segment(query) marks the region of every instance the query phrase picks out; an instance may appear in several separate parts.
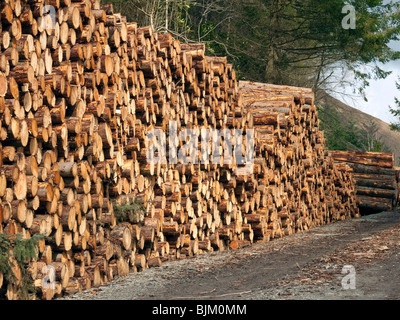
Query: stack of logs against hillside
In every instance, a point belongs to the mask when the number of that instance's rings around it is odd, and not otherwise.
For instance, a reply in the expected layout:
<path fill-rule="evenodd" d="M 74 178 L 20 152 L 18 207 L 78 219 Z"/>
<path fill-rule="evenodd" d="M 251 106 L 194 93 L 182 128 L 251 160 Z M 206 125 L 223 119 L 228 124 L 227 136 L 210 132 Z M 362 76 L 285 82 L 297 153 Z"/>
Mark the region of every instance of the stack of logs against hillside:
<path fill-rule="evenodd" d="M 114 11 L 112 5 L 100 5 L 100 0 L 3 0 L 0 5 L 0 232 L 11 237 L 18 234 L 26 239 L 36 235 L 45 235 L 38 242 L 37 258 L 26 263 L 26 271 L 36 289 L 28 298 L 53 299 L 102 285 L 116 277 L 158 266 L 165 261 L 185 258 L 208 252 L 239 248 L 257 242 L 278 238 L 331 222 L 360 216 L 355 197 L 355 184 L 348 165 L 337 165 L 326 150 L 323 134 L 320 130 L 313 92 L 308 89 L 237 81 L 235 71 L 225 57 L 206 57 L 204 44 L 184 44 L 167 34 L 157 33 L 148 26 L 139 26 Z M 179 132 L 186 128 L 199 133 L 203 129 L 238 129 L 244 150 L 253 150 L 251 171 L 245 172 L 247 164 L 226 161 L 222 152 L 219 163 L 198 161 L 193 163 L 148 162 L 149 149 L 164 140 L 150 139 L 148 133 L 157 129 L 167 133 L 171 123 L 175 123 Z M 19 266 L 14 263 L 15 281 L 8 280 L 0 271 L 0 298 L 18 299 L 22 281 Z M 198 154 L 203 142 L 198 134 Z M 247 130 L 254 133 L 251 140 L 246 134 Z M 175 141 L 166 138 L 164 146 Z M 225 149 L 226 141 L 217 150 Z"/>
<path fill-rule="evenodd" d="M 386 152 L 372 152 L 350 151 L 330 151 L 331 155 L 338 164 L 350 166 L 355 181 L 356 199 L 361 213 L 365 214 L 384 211 L 391 211 L 397 207 L 399 198 L 399 188 L 400 168 L 395 165 L 394 154 Z"/>

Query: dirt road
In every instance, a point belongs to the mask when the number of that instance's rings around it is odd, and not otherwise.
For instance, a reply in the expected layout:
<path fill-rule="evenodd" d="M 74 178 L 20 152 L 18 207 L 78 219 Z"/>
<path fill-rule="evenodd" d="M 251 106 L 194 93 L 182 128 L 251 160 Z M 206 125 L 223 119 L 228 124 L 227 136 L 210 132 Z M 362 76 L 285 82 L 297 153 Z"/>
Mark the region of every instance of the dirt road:
<path fill-rule="evenodd" d="M 153 268 L 121 277 L 110 282 L 106 286 L 82 292 L 64 299 L 116 300 L 133 299 L 180 300 L 200 299 L 235 300 L 253 299 L 260 300 L 283 300 L 354 299 L 400 299 L 400 212 L 385 212 L 314 228 L 305 232 L 269 242 L 256 244 L 242 249 L 203 254 L 194 258 L 164 263 L 160 268 Z"/>

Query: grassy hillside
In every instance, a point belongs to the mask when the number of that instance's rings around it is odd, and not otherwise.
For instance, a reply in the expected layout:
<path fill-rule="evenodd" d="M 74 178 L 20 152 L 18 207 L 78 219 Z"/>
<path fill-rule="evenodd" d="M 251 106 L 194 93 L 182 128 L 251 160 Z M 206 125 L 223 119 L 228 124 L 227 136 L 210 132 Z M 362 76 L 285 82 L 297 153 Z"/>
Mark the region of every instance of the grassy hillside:
<path fill-rule="evenodd" d="M 381 120 L 352 107 L 351 107 L 327 94 L 316 100 L 316 105 L 318 106 L 321 129 L 324 131 L 327 142 L 327 148 L 331 150 L 374 151 L 394 152 L 396 165 L 400 165 L 400 133 L 392 131 L 389 124 Z"/>

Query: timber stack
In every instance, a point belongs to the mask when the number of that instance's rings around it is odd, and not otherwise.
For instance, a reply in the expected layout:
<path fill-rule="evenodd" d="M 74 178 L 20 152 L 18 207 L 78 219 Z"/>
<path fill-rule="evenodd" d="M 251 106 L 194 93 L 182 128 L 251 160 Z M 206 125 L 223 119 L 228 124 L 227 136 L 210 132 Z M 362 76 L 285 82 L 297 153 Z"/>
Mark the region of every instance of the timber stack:
<path fill-rule="evenodd" d="M 354 181 L 348 167 L 335 165 L 332 157 L 325 151 L 325 141 L 323 132 L 319 130 L 319 121 L 316 108 L 314 104 L 314 95 L 311 89 L 267 84 L 252 82 L 240 81 L 239 87 L 240 97 L 246 113 L 251 115 L 254 128 L 258 134 L 257 139 L 255 163 L 263 165 L 257 177 L 260 192 L 272 195 L 272 205 L 267 206 L 267 210 L 263 209 L 258 210 L 272 228 L 268 231 L 275 230 L 279 233 L 289 234 L 334 221 L 358 216 L 359 214 L 355 199 Z"/>
<path fill-rule="evenodd" d="M 142 27 L 113 11 L 112 5 L 100 5 L 100 0 L 4 0 L 0 5 L 0 232 L 9 235 L 21 234 L 25 239 L 35 235 L 46 235 L 39 243 L 37 260 L 27 263 L 26 268 L 37 290 L 30 298 L 52 299 L 102 285 L 115 277 L 161 265 L 165 261 L 190 257 L 201 253 L 245 246 L 257 241 L 266 241 L 333 221 L 358 216 L 358 210 L 354 203 L 354 184 L 348 166 L 339 166 L 326 154 L 323 135 L 318 128 L 318 119 L 311 90 L 291 87 L 252 88 L 249 83 L 239 87 L 234 70 L 225 57 L 206 57 L 204 44 L 183 44 L 168 34 L 155 33 L 149 26 Z M 227 139 L 215 148 L 220 154 L 216 162 L 213 149 L 202 133 L 208 128 L 210 141 L 215 138 L 215 132 L 241 132 L 233 135 L 235 144 L 247 158 L 254 158 L 253 166 L 224 151 L 229 144 Z M 0 273 L 0 295 L 10 299 L 19 299 L 20 271 L 15 282 Z M 174 130 L 184 133 L 163 139 L 163 133 Z M 181 157 L 162 150 L 180 149 Z M 189 143 L 192 134 L 199 144 Z"/>
<path fill-rule="evenodd" d="M 347 165 L 351 168 L 355 182 L 356 196 L 359 208 L 362 214 L 393 210 L 397 207 L 399 199 L 399 187 L 400 169 L 394 165 L 394 154 L 389 152 L 373 152 L 351 151 L 329 151 L 335 162 Z"/>

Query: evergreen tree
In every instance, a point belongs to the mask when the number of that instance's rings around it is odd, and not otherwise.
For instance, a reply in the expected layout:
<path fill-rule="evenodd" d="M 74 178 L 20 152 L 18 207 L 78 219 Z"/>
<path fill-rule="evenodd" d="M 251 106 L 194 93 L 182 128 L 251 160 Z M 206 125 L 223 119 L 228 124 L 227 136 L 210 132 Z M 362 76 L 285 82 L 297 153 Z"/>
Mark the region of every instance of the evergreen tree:
<path fill-rule="evenodd" d="M 216 54 L 229 56 L 243 79 L 272 83 L 310 87 L 317 91 L 321 89 L 332 93 L 339 86 L 353 86 L 356 93 L 362 94 L 372 78 L 385 78 L 390 73 L 383 70 L 378 64 L 398 59 L 400 54 L 388 46 L 389 41 L 399 39 L 400 31 L 400 5 L 397 1 L 369 0 L 356 0 L 352 1 L 334 0 L 250 0 L 246 1 L 230 0 L 202 0 L 200 5 L 192 6 L 193 24 L 198 25 L 207 25 L 207 35 L 200 38 L 208 42 Z M 355 16 L 355 29 L 346 27 L 346 14 L 342 11 L 349 4 L 353 5 Z M 208 7 L 208 2 L 219 3 L 219 7 L 227 9 L 223 11 L 202 10 Z"/>
<path fill-rule="evenodd" d="M 392 114 L 397 118 L 397 122 L 391 123 L 391 129 L 395 131 L 400 131 L 400 99 L 396 97 L 394 98 L 395 102 L 395 106 L 393 107 L 389 106 L 389 109 Z M 398 81 L 396 82 L 396 86 L 399 91 L 400 89 L 400 76 L 398 76 Z"/>
<path fill-rule="evenodd" d="M 33 281 L 27 271 L 27 264 L 38 257 L 38 240 L 46 237 L 43 235 L 33 235 L 31 238 L 23 239 L 21 234 L 9 235 L 0 232 L 0 271 L 3 275 L 6 282 L 18 286 L 19 290 L 18 291 L 21 299 L 27 299 L 29 294 L 35 292 L 35 288 L 33 284 Z M 18 277 L 14 272 L 18 269 Z"/>

